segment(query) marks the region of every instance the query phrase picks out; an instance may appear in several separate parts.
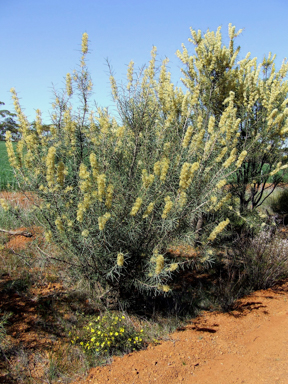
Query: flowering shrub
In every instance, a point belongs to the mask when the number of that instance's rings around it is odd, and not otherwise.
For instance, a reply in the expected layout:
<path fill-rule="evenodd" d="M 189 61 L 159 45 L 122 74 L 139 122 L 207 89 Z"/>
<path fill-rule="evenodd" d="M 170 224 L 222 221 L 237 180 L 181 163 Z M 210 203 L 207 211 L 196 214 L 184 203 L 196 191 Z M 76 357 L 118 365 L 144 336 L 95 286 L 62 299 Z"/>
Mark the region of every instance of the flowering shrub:
<path fill-rule="evenodd" d="M 85 61 L 88 50 L 88 36 L 85 32 L 82 39 L 82 55 L 80 63 L 80 70 L 66 76 L 66 89 L 62 94 L 55 94 L 50 132 L 44 130 L 41 118 L 41 111 L 37 110 L 35 129 L 31 128 L 19 104 L 16 91 L 11 89 L 20 126 L 21 137 L 15 152 L 8 133 L 7 146 L 9 158 L 23 189 L 35 191 L 42 202 L 37 206 L 41 223 L 46 228 L 45 239 L 57 243 L 62 251 L 59 259 L 65 262 L 71 273 L 86 278 L 103 299 L 110 291 L 129 298 L 135 290 L 156 293 L 170 292 L 169 281 L 177 269 L 191 263 L 188 259 L 179 263 L 168 255 L 167 246 L 173 241 L 200 242 L 204 251 L 229 224 L 234 210 L 229 211 L 229 217 L 220 215 L 224 206 L 231 205 L 232 196 L 226 186 L 231 175 L 240 170 L 251 147 L 239 144 L 240 136 L 239 125 L 243 123 L 237 113 L 234 90 L 226 92 L 219 113 L 212 101 L 220 93 L 213 82 L 207 83 L 200 72 L 188 66 L 196 59 L 189 60 L 186 48 L 179 56 L 193 76 L 193 81 L 182 79 L 187 88 L 187 93 L 172 84 L 165 59 L 158 69 L 156 63 L 156 48 L 152 49 L 150 64 L 140 72 L 135 72 L 133 61 L 128 65 L 127 84 L 118 85 L 112 73 L 110 77 L 113 98 L 118 108 L 118 119 L 109 114 L 108 109 L 97 108 L 93 110 L 89 102 L 93 85 Z M 230 62 L 227 72 L 231 71 L 235 58 L 228 49 L 222 45 L 218 32 L 217 37 L 219 53 Z M 204 213 L 217 211 L 217 222 L 204 226 L 198 225 Z M 204 49 L 212 38 L 208 32 L 197 49 Z M 72 104 L 75 94 L 80 98 L 78 109 L 73 109 Z M 234 29 L 229 28 L 231 45 L 236 35 Z M 211 56 L 200 59 L 199 67 L 206 65 L 203 59 L 210 61 Z M 248 61 L 242 65 L 247 72 L 252 68 Z M 203 104 L 203 94 L 210 97 L 210 103 Z M 207 266 L 211 260 L 206 256 Z"/>
<path fill-rule="evenodd" d="M 142 328 L 138 333 L 132 326 L 127 323 L 125 316 L 118 316 L 107 312 L 103 317 L 99 316 L 91 320 L 88 325 L 84 327 L 82 336 L 75 335 L 71 337 L 71 344 L 78 344 L 87 352 L 92 352 L 98 354 L 109 354 L 121 351 L 126 352 L 139 349 L 144 345 L 143 334 Z"/>

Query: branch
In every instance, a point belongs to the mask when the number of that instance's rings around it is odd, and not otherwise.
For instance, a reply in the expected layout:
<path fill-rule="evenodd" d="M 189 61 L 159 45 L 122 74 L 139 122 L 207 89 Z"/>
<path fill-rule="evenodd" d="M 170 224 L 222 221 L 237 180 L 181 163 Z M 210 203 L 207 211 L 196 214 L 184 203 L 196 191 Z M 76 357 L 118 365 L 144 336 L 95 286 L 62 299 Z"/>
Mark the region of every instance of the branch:
<path fill-rule="evenodd" d="M 10 235 L 19 235 L 27 237 L 33 237 L 33 234 L 29 232 L 25 231 L 18 230 L 14 231 L 10 230 L 9 232 L 9 230 L 5 230 L 0 228 L 0 232 L 2 232 L 6 233 Z"/>

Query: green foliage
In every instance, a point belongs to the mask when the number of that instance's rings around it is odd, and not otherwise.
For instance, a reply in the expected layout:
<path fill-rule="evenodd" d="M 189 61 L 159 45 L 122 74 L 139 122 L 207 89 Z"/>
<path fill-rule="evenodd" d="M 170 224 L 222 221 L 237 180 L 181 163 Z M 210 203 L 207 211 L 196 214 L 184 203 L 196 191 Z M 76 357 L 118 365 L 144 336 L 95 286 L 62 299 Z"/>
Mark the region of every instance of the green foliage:
<path fill-rule="evenodd" d="M 78 333 L 82 333 L 81 336 L 76 335 L 72 335 L 71 343 L 73 344 L 77 343 L 88 353 L 93 353 L 97 355 L 109 355 L 119 353 L 128 352 L 140 349 L 144 344 L 142 328 L 139 333 L 135 329 L 133 325 L 129 324 L 124 315 L 120 316 L 106 311 L 105 315 L 96 317 L 91 319 L 88 325 L 84 327 L 83 332 L 77 328 Z"/>
<path fill-rule="evenodd" d="M 17 188 L 16 180 L 14 176 L 13 169 L 10 164 L 8 159 L 6 147 L 4 141 L 0 141 L 0 190 L 9 190 L 13 189 L 13 190 Z"/>

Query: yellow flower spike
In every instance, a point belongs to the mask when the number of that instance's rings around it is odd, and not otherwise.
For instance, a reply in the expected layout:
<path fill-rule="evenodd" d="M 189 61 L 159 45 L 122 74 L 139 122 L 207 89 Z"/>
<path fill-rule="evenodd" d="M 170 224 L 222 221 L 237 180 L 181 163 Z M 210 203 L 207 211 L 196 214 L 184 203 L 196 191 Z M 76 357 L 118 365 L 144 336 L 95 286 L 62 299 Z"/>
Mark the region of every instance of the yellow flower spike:
<path fill-rule="evenodd" d="M 216 188 L 220 189 L 224 186 L 226 185 L 227 181 L 226 179 L 224 179 L 220 180 L 216 185 Z"/>
<path fill-rule="evenodd" d="M 67 94 L 69 97 L 72 96 L 73 93 L 72 88 L 72 83 L 71 74 L 69 73 L 67 73 L 66 78 L 66 90 Z"/>
<path fill-rule="evenodd" d="M 160 161 L 157 161 L 154 165 L 154 173 L 156 176 L 160 176 L 161 172 L 161 165 Z"/>
<path fill-rule="evenodd" d="M 60 232 L 64 232 L 64 228 L 62 220 L 60 216 L 59 215 L 55 221 L 55 224 L 57 228 L 59 231 Z"/>
<path fill-rule="evenodd" d="M 112 205 L 112 201 L 113 197 L 114 188 L 112 184 L 109 184 L 107 188 L 106 195 L 106 199 L 105 204 L 108 209 L 110 209 Z"/>
<path fill-rule="evenodd" d="M 208 241 L 212 241 L 215 240 L 215 239 L 219 233 L 221 233 L 224 229 L 230 222 L 231 221 L 227 218 L 226 220 L 219 223 L 218 226 L 216 226 L 209 236 L 208 239 Z"/>
<path fill-rule="evenodd" d="M 52 146 L 51 146 L 48 151 L 48 153 L 46 159 L 46 169 L 47 167 L 46 174 L 46 179 L 48 183 L 49 188 L 50 187 L 52 186 L 54 182 L 55 166 L 55 162 L 56 148 Z"/>
<path fill-rule="evenodd" d="M 61 187 L 62 187 L 64 183 L 65 173 L 65 166 L 63 162 L 59 162 L 57 169 L 57 181 Z"/>
<path fill-rule="evenodd" d="M 149 215 L 153 210 L 155 203 L 153 202 L 151 203 L 150 203 L 146 209 L 146 210 L 143 215 L 142 217 L 145 218 L 147 218 Z"/>
<path fill-rule="evenodd" d="M 247 151 L 245 149 L 244 152 L 243 150 L 239 156 L 238 161 L 237 159 L 236 166 L 237 168 L 241 167 L 242 164 L 244 160 L 247 155 Z"/>
<path fill-rule="evenodd" d="M 161 217 L 164 219 L 166 219 L 168 214 L 171 210 L 173 206 L 173 202 L 171 200 L 170 196 L 168 196 L 164 198 L 165 204 L 163 212 Z"/>
<path fill-rule="evenodd" d="M 98 218 L 98 223 L 99 229 L 100 231 L 104 230 L 106 223 L 111 217 L 111 214 L 109 213 L 105 213 L 104 215 Z"/>
<path fill-rule="evenodd" d="M 188 126 L 187 130 L 184 137 L 182 144 L 183 148 L 187 148 L 189 145 L 191 138 L 194 128 L 192 126 Z"/>
<path fill-rule="evenodd" d="M 102 201 L 102 200 L 104 196 L 105 192 L 106 180 L 106 175 L 104 174 L 102 174 L 97 177 L 98 191 L 98 198 L 101 203 Z"/>
<path fill-rule="evenodd" d="M 158 275 L 160 274 L 164 266 L 164 259 L 163 255 L 158 255 L 156 259 L 156 263 L 155 274 Z"/>
<path fill-rule="evenodd" d="M 215 162 L 221 162 L 222 159 L 225 155 L 228 150 L 227 146 L 226 148 L 225 146 L 221 151 L 219 155 L 218 156 L 217 158 L 216 156 Z"/>
<path fill-rule="evenodd" d="M 83 54 L 87 54 L 88 50 L 88 35 L 85 31 L 85 33 L 83 33 L 82 38 L 82 52 Z"/>
<path fill-rule="evenodd" d="M 131 216 L 135 216 L 139 210 L 142 204 L 142 198 L 138 197 L 135 202 L 131 210 L 130 214 Z"/>
<path fill-rule="evenodd" d="M 117 265 L 120 267 L 122 267 L 124 263 L 124 254 L 122 253 L 118 253 L 117 256 Z"/>
<path fill-rule="evenodd" d="M 161 162 L 161 170 L 160 179 L 161 181 L 165 181 L 169 166 L 169 159 L 166 157 L 165 156 Z"/>

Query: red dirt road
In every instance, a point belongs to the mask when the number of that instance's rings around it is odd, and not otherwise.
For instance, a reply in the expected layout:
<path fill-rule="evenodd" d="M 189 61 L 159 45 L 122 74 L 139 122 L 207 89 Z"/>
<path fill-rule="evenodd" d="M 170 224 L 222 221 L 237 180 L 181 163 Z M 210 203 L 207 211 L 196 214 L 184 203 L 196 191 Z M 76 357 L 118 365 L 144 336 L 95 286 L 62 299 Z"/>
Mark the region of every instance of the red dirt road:
<path fill-rule="evenodd" d="M 237 306 L 234 311 L 228 314 L 207 312 L 193 321 L 185 329 L 170 335 L 170 340 L 162 342 L 159 346 L 150 346 L 147 350 L 115 358 L 111 365 L 92 369 L 86 381 L 80 382 L 85 384 L 118 383 L 165 383 L 218 384 L 247 383 L 284 384 L 288 383 L 288 280 L 277 287 L 263 291 L 256 292 L 237 302 Z"/>

